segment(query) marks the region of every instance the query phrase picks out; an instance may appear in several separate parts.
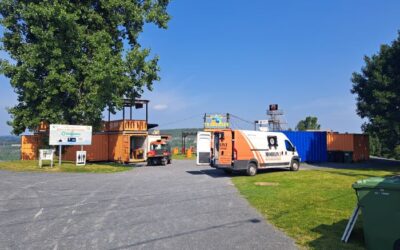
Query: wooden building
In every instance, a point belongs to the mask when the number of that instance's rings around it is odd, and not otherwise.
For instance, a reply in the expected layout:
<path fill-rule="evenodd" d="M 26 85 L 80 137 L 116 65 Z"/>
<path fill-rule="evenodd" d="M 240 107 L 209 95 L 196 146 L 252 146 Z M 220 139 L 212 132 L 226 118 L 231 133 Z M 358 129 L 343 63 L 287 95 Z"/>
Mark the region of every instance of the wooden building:
<path fill-rule="evenodd" d="M 124 99 L 123 120 L 110 120 L 110 111 L 108 117 L 108 121 L 104 121 L 100 130 L 93 133 L 92 140 L 92 144 L 87 146 L 83 146 L 83 150 L 87 151 L 87 161 L 100 161 L 133 162 L 142 162 L 147 160 L 147 154 L 149 142 L 149 137 L 148 130 L 158 126 L 157 124 L 148 124 L 148 100 L 136 100 L 132 103 L 130 100 Z M 21 160 L 36 160 L 38 157 L 38 152 L 39 148 L 47 147 L 46 142 L 49 135 L 49 124 L 42 122 L 33 135 L 26 135 L 21 137 Z M 76 151 L 80 150 L 82 146 L 63 146 L 65 149 L 62 156 L 63 160 L 71 161 L 75 161 Z M 146 110 L 146 120 L 136 120 L 132 119 L 132 109 L 144 108 L 144 105 Z M 125 109 L 129 107 L 129 119 L 126 119 Z"/>

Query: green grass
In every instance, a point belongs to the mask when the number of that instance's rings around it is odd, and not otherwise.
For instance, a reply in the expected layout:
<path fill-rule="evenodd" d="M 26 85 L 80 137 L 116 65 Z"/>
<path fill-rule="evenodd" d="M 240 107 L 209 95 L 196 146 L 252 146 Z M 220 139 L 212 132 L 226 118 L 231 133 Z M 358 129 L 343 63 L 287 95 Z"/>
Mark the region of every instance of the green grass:
<path fill-rule="evenodd" d="M 191 158 L 186 158 L 186 155 L 179 154 L 177 155 L 172 155 L 172 159 L 175 160 L 194 160 L 196 159 L 196 155 L 194 154 L 193 153 Z"/>
<path fill-rule="evenodd" d="M 59 168 L 58 161 L 55 161 L 53 168 L 50 167 L 50 163 L 48 161 L 44 161 L 43 167 L 41 169 L 38 165 L 38 161 L 19 161 L 8 161 L 0 162 L 0 170 L 5 170 L 21 172 L 63 172 L 86 173 L 112 173 L 126 171 L 130 170 L 134 167 L 115 163 L 89 163 L 85 166 L 77 166 L 71 162 L 63 162 Z"/>
<path fill-rule="evenodd" d="M 375 176 L 400 175 L 400 168 L 390 170 L 340 170 L 336 169 L 314 170 L 306 170 L 297 172 L 279 171 L 263 173 L 251 178 L 244 176 L 233 177 L 233 181 L 240 192 L 253 206 L 261 212 L 266 219 L 294 239 L 299 246 L 311 249 L 364 249 L 364 244 L 362 228 L 362 216 L 360 216 L 348 243 L 344 244 L 339 241 L 356 204 L 356 195 L 351 186 L 355 181 Z M 254 185 L 258 182 L 270 182 L 278 185 L 262 186 Z"/>

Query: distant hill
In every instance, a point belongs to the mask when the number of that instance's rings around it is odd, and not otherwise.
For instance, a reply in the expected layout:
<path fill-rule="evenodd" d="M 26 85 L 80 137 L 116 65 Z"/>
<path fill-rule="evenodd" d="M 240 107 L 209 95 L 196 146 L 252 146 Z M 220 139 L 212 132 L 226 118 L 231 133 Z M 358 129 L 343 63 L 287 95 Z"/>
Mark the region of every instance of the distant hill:
<path fill-rule="evenodd" d="M 16 136 L 0 136 L 0 159 L 1 161 L 12 160 L 16 160 L 20 159 L 20 147 L 16 145 L 20 144 L 20 137 Z M 11 145 L 15 144 L 14 145 L 14 146 Z"/>
<path fill-rule="evenodd" d="M 20 142 L 21 138 L 19 136 L 15 136 L 9 135 L 11 136 L 0 136 L 0 145 L 5 145 L 16 144 L 20 144 Z"/>
<path fill-rule="evenodd" d="M 174 129 L 160 130 L 160 133 L 163 134 L 171 135 L 172 136 L 171 145 L 173 147 L 182 147 L 182 132 L 192 132 L 197 133 L 197 131 L 201 131 L 204 129 L 200 128 L 181 128 L 179 129 Z M 196 136 L 189 136 L 187 137 L 186 138 L 186 147 L 194 146 L 195 148 L 196 140 Z"/>

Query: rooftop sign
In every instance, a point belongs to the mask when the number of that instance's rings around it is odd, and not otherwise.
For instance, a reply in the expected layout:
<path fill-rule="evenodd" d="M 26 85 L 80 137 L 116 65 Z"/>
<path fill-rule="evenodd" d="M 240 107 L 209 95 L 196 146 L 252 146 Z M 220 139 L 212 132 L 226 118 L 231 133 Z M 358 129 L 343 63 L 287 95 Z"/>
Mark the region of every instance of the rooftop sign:
<path fill-rule="evenodd" d="M 227 115 L 215 114 L 211 115 L 206 115 L 205 117 L 204 128 L 209 129 L 222 129 L 229 128 L 230 124 L 229 124 Z"/>

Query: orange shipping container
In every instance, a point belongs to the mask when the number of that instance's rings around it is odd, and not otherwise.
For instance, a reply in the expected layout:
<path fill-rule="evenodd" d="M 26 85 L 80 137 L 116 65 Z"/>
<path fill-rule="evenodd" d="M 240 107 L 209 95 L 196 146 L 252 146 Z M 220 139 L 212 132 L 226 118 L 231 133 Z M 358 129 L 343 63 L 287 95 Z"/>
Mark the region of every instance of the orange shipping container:
<path fill-rule="evenodd" d="M 355 134 L 354 137 L 354 142 L 353 161 L 355 162 L 367 160 L 369 160 L 369 137 L 368 135 L 360 134 Z"/>
<path fill-rule="evenodd" d="M 327 133 L 327 151 L 332 151 L 353 152 L 353 156 L 352 158 L 354 162 L 362 161 L 369 159 L 369 139 L 368 135 L 360 134 L 347 134 L 331 133 Z"/>
<path fill-rule="evenodd" d="M 353 134 L 347 134 L 331 133 L 327 133 L 327 150 L 330 151 L 345 151 L 352 152 L 354 149 L 354 141 Z"/>

